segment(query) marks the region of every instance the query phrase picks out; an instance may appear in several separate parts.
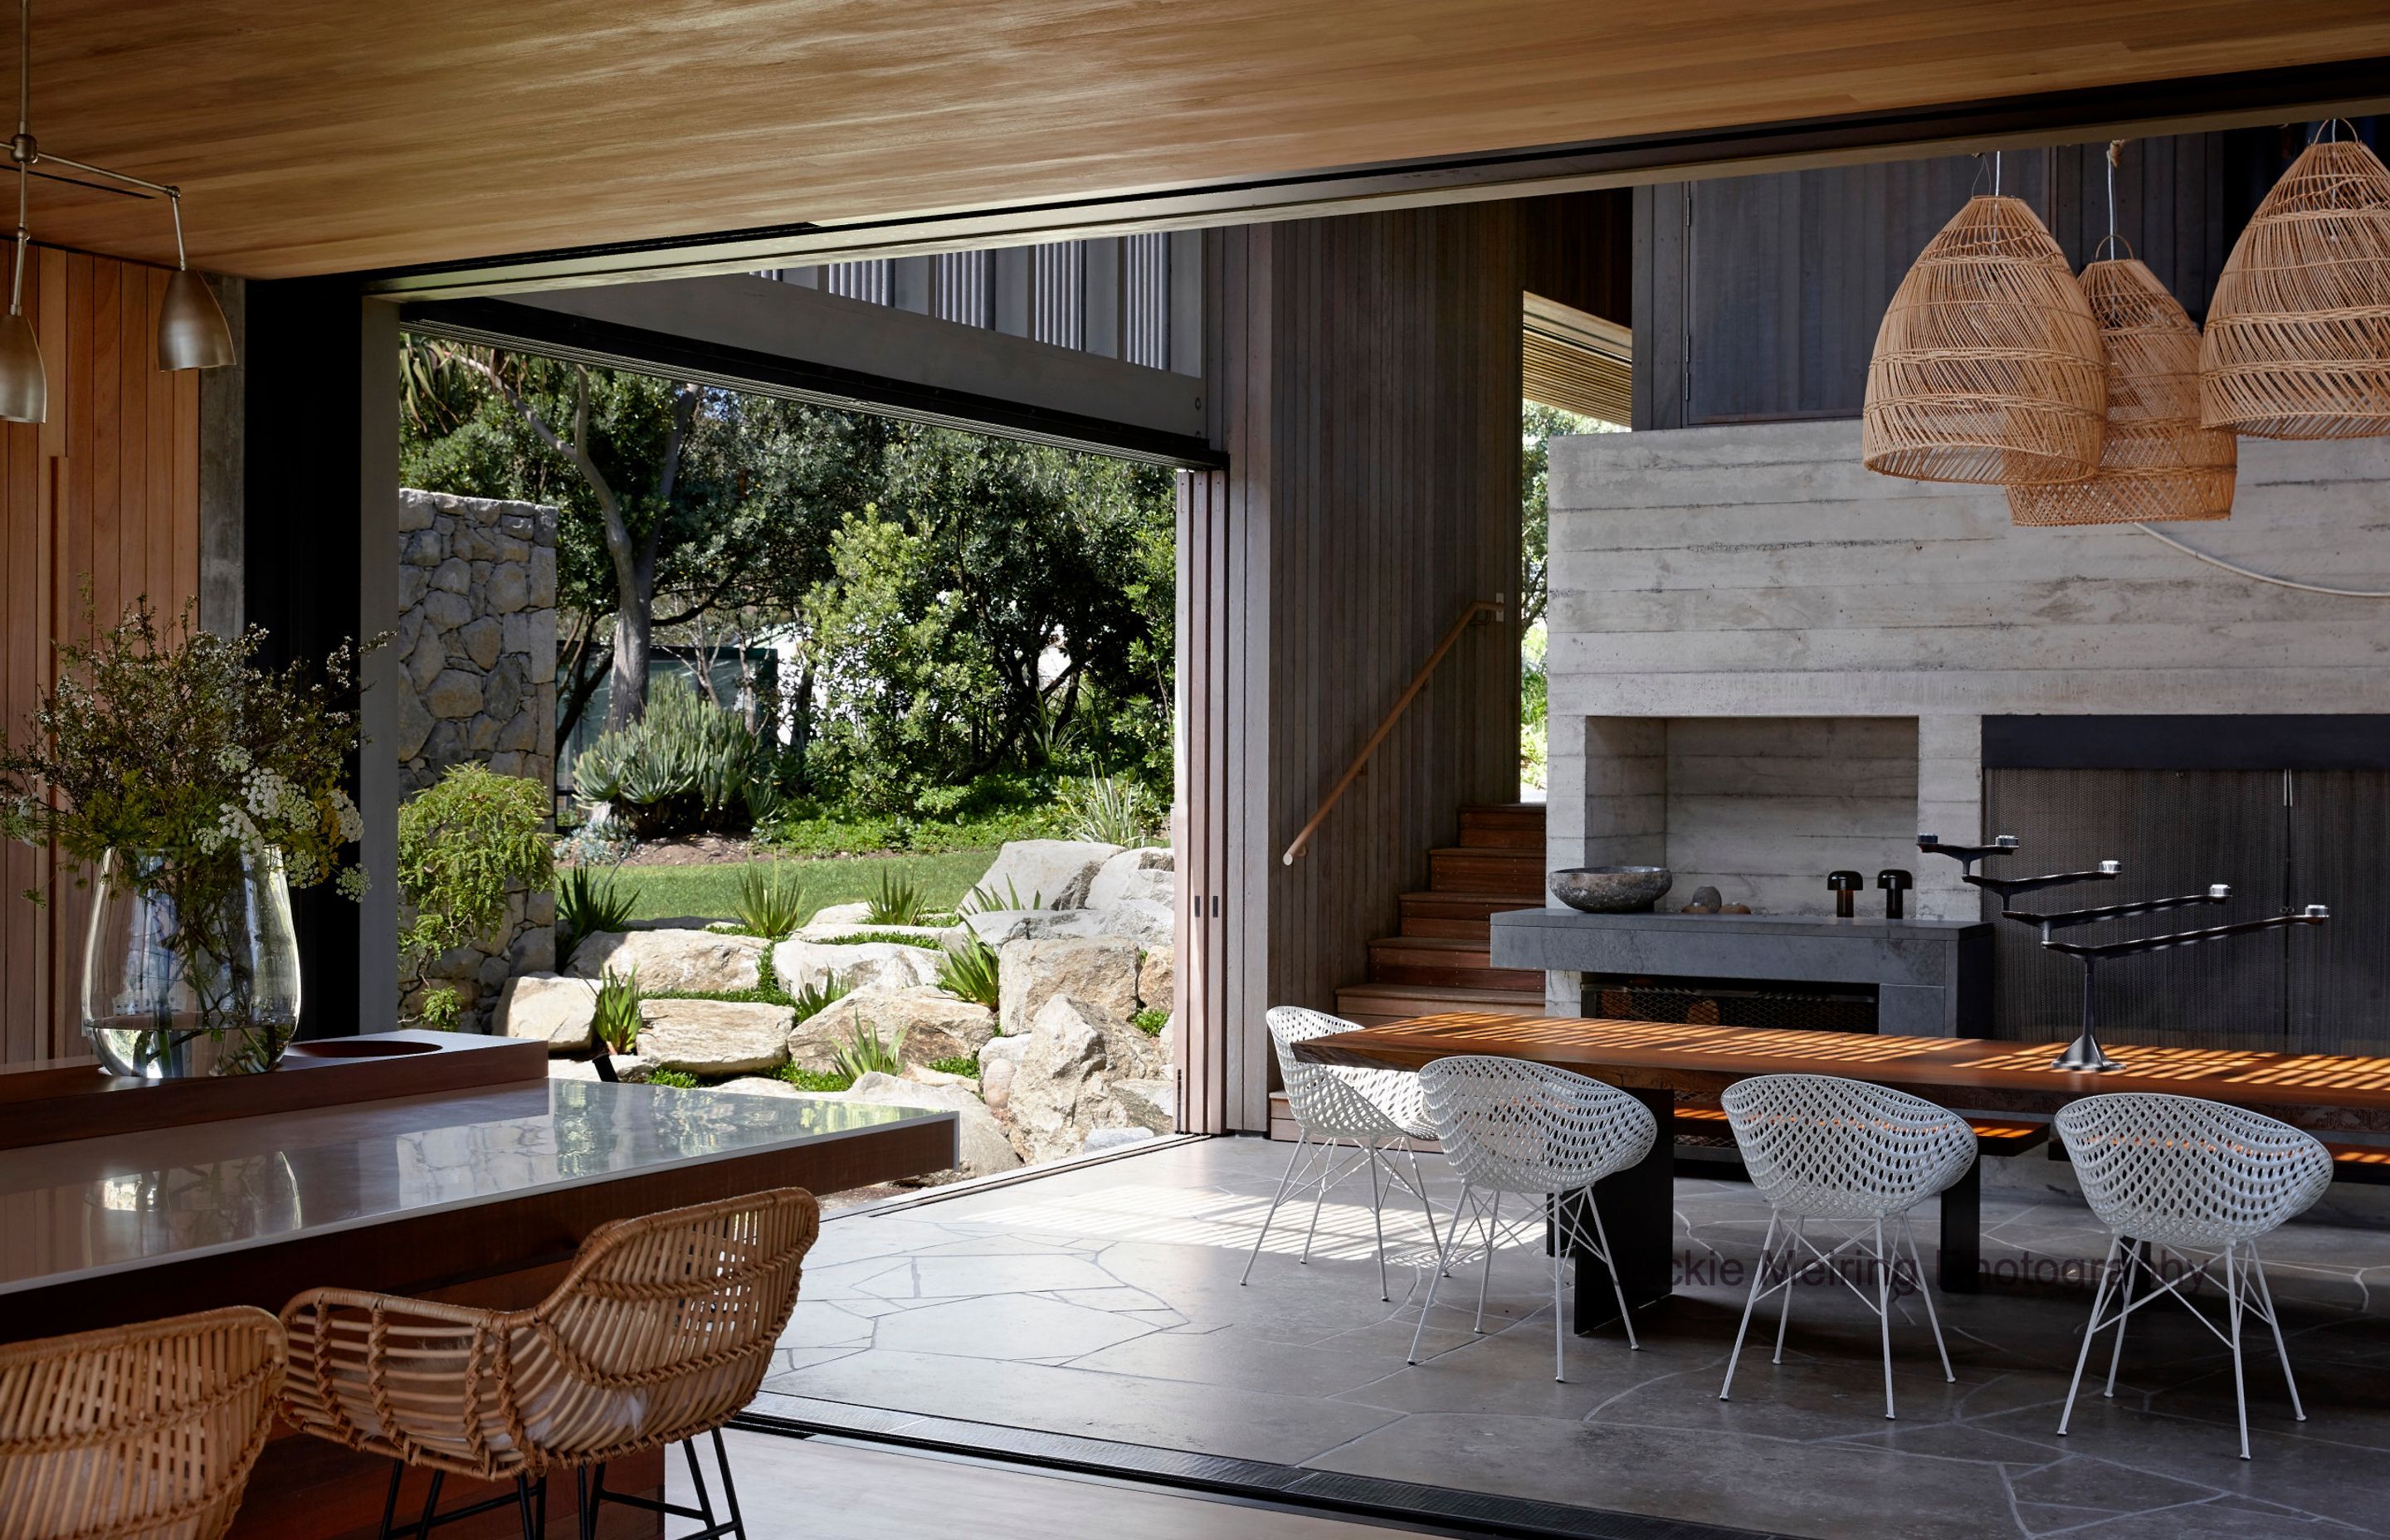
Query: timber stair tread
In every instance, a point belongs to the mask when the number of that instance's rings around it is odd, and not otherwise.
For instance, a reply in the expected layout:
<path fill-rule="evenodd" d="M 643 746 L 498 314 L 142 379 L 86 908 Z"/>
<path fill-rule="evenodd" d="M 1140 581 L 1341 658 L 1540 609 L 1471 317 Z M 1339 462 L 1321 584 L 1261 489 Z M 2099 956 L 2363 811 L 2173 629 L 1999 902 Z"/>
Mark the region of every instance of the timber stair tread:
<path fill-rule="evenodd" d="M 1493 915 L 1516 909 L 1541 907 L 1537 901 L 1514 893 L 1480 893 L 1442 892 L 1428 890 L 1402 894 L 1398 902 L 1400 917 L 1399 935 L 1405 938 L 1438 938 L 1490 942 L 1490 919 Z"/>

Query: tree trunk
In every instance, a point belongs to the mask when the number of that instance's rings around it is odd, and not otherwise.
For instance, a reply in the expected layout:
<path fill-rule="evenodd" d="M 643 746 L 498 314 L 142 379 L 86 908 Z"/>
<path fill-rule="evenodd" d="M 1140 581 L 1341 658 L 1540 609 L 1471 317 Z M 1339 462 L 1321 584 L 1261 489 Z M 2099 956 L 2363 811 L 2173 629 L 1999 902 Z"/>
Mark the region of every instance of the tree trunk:
<path fill-rule="evenodd" d="M 631 566 L 628 583 L 617 582 L 621 590 L 613 631 L 613 658 L 610 676 L 606 730 L 618 731 L 644 716 L 652 642 L 653 554 L 644 549 Z"/>

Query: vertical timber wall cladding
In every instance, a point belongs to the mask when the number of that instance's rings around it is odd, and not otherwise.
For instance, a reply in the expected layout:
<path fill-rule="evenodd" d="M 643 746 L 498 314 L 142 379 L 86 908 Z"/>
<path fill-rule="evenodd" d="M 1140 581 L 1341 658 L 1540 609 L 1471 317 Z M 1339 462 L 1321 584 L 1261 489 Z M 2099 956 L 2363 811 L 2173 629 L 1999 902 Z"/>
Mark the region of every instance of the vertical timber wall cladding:
<path fill-rule="evenodd" d="M 88 635 L 82 590 L 88 582 L 93 613 L 108 625 L 140 596 L 171 617 L 197 594 L 199 541 L 199 375 L 160 372 L 156 363 L 157 312 L 169 276 L 164 270 L 38 248 L 26 275 L 25 312 L 33 316 L 48 375 L 49 420 L 0 429 L 0 725 L 18 738 L 42 690 L 56 681 L 55 640 Z M 79 1053 L 80 980 L 88 893 L 74 887 L 75 872 L 49 853 L 13 842 L 0 848 L 0 1063 Z M 20 895 L 38 887 L 50 895 L 38 908 Z"/>
<path fill-rule="evenodd" d="M 1368 940 L 1394 928 L 1397 894 L 1424 884 L 1428 849 L 1455 840 L 1458 804 L 1516 797 L 1519 639 L 1514 614 L 1468 635 L 1292 866 L 1278 859 L 1443 634 L 1470 602 L 1518 590 L 1521 224 L 1517 205 L 1489 204 L 1231 228 L 1207 235 L 1207 392 L 1214 443 L 1230 457 L 1226 471 L 1189 473 L 1182 497 L 1181 665 L 1187 699 L 1183 929 L 1182 1019 L 1225 1024 L 1224 1058 L 1188 1062 L 1188 1128 L 1264 1128 L 1270 1060 L 1262 1012 L 1272 1004 L 1332 1007 L 1335 988 L 1365 975 Z"/>

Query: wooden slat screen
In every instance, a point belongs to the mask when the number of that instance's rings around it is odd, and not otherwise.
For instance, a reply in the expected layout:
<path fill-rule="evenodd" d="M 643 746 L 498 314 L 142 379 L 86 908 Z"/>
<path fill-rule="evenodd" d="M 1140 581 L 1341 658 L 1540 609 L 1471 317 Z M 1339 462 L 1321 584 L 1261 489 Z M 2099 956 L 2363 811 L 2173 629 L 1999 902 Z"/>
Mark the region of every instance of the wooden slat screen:
<path fill-rule="evenodd" d="M 1632 334 L 1628 327 L 1532 293 L 1523 296 L 1522 321 L 1522 389 L 1523 399 L 1623 427 L 1631 424 Z"/>
<path fill-rule="evenodd" d="M 162 612 L 173 615 L 196 594 L 198 579 L 199 375 L 161 372 L 156 366 L 157 314 L 168 277 L 165 270 L 38 248 L 25 276 L 24 310 L 33 317 L 49 377 L 49 421 L 0 428 L 0 724 L 12 738 L 22 733 L 39 692 L 55 679 L 54 638 L 85 634 L 81 589 L 87 579 L 94 612 L 107 623 L 143 594 Z M 80 980 L 88 897 L 45 852 L 13 843 L 0 848 L 0 1063 L 79 1053 Z M 34 887 L 47 891 L 51 902 L 38 908 L 21 895 Z"/>

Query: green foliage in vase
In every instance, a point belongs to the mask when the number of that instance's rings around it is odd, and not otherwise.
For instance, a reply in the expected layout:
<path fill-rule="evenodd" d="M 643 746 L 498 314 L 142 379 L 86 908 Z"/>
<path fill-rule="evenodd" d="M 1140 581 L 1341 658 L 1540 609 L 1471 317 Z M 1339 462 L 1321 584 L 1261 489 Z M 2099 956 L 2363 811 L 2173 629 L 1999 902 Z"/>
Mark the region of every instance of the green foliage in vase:
<path fill-rule="evenodd" d="M 948 947 L 939 967 L 938 986 L 955 997 L 996 1010 L 999 1003 L 998 981 L 999 962 L 997 952 L 974 933 L 967 933 L 959 944 Z"/>
<path fill-rule="evenodd" d="M 934 911 L 929 900 L 919 886 L 909 878 L 892 870 L 882 870 L 876 894 L 867 901 L 866 922 L 872 925 L 893 926 L 919 926 Z"/>
<path fill-rule="evenodd" d="M 670 677 L 654 682 L 644 717 L 627 726 L 600 735 L 573 763 L 575 792 L 587 803 L 606 802 L 642 840 L 743 828 L 750 817 L 748 789 L 764 772 L 758 740 L 740 714 L 708 702 L 686 681 Z"/>
<path fill-rule="evenodd" d="M 619 975 L 610 968 L 604 969 L 597 995 L 591 1027 L 594 1038 L 602 1050 L 610 1054 L 628 1054 L 635 1051 L 642 1020 L 640 1006 L 644 996 L 638 984 L 636 968 Z"/>
<path fill-rule="evenodd" d="M 1097 776 L 1071 783 L 1064 793 L 1064 825 L 1067 838 L 1136 848 L 1151 842 L 1165 815 L 1145 785 L 1125 776 Z"/>
<path fill-rule="evenodd" d="M 636 892 L 619 882 L 615 873 L 584 866 L 568 868 L 559 884 L 557 911 L 559 929 L 556 950 L 559 962 L 568 960 L 581 939 L 598 932 L 622 932 L 631 922 L 636 905 Z"/>
<path fill-rule="evenodd" d="M 546 888 L 552 879 L 552 841 L 545 828 L 549 795 L 536 781 L 498 775 L 479 764 L 457 764 L 402 805 L 398 820 L 398 883 L 414 918 L 399 933 L 400 953 L 421 982 L 424 970 L 441 953 L 491 937 L 503 922 L 510 894 Z M 452 993 L 443 987 L 424 1002 L 424 1020 L 454 1023 L 459 1007 Z"/>
<path fill-rule="evenodd" d="M 748 931 L 775 941 L 785 938 L 801 924 L 808 912 L 802 874 L 776 860 L 768 864 L 754 863 L 742 867 L 737 910 L 739 921 Z"/>

